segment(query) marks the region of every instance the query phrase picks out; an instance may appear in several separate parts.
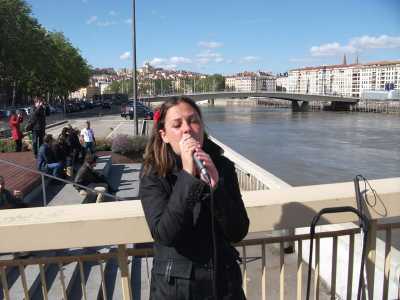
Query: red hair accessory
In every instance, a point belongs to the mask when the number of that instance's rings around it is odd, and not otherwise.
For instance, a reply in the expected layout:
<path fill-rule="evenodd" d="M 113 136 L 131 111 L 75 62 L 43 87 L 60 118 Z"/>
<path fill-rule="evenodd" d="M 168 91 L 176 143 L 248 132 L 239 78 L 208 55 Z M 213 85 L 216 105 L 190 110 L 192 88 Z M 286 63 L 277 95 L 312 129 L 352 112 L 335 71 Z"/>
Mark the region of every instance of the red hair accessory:
<path fill-rule="evenodd" d="M 158 108 L 154 113 L 153 118 L 155 128 L 156 127 L 161 115 L 160 112 L 160 111 Z"/>

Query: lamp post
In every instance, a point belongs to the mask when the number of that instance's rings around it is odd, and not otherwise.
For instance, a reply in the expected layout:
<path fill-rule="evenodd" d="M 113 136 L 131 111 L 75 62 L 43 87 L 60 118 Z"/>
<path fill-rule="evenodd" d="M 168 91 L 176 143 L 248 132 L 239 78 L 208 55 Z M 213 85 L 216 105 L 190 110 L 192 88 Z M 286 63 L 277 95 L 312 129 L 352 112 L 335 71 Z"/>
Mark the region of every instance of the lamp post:
<path fill-rule="evenodd" d="M 136 67 L 137 69 L 136 62 L 136 31 L 135 10 L 135 0 L 132 0 L 132 47 L 133 51 L 132 55 L 133 65 L 133 71 L 132 69 L 133 75 L 133 93 L 134 107 L 133 105 L 134 111 L 134 131 L 136 137 L 138 134 L 138 123 L 136 107 L 137 95 L 137 88 Z"/>

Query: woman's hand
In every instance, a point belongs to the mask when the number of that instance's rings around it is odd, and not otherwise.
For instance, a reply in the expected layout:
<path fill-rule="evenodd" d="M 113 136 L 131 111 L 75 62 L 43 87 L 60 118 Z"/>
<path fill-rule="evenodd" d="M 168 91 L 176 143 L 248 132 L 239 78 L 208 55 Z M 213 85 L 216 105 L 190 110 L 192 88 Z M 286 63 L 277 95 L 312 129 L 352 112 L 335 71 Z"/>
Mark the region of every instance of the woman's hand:
<path fill-rule="evenodd" d="M 208 154 L 202 149 L 199 146 L 196 150 L 194 155 L 202 162 L 204 167 L 206 168 L 209 175 L 210 176 L 211 184 L 212 189 L 215 189 L 218 183 L 219 177 L 218 171 L 217 170 L 212 160 Z M 201 175 L 201 179 L 207 183 L 208 183 L 208 180 Z"/>
<path fill-rule="evenodd" d="M 181 156 L 182 164 L 183 169 L 190 174 L 194 175 L 195 176 L 198 172 L 193 160 L 193 154 L 196 150 L 196 149 L 200 148 L 200 143 L 189 134 L 185 133 L 187 134 L 183 134 L 182 138 L 179 143 Z"/>

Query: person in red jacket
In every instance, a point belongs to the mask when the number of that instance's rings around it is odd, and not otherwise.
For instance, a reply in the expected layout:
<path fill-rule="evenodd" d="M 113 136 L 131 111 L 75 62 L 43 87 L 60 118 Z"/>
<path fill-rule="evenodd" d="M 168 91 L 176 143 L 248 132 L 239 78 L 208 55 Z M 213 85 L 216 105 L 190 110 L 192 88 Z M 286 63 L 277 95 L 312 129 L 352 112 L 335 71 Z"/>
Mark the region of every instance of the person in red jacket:
<path fill-rule="evenodd" d="M 17 152 L 21 152 L 22 148 L 22 141 L 23 135 L 20 128 L 20 123 L 21 125 L 23 121 L 23 117 L 20 111 L 16 111 L 18 112 L 16 113 L 13 111 L 11 114 L 9 121 L 9 125 L 11 129 L 11 133 L 12 137 L 15 142 L 16 146 L 15 151 Z"/>

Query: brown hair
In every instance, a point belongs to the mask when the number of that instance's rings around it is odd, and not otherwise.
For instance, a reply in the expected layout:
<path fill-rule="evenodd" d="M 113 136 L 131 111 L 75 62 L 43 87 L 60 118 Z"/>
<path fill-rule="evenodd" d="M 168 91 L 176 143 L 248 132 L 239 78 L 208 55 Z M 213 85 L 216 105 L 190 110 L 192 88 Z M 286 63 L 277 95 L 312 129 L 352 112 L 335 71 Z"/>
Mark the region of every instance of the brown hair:
<path fill-rule="evenodd" d="M 97 156 L 91 153 L 87 153 L 85 156 L 84 161 L 89 164 L 92 164 L 97 161 Z"/>
<path fill-rule="evenodd" d="M 198 114 L 202 123 L 202 115 L 200 109 L 193 100 L 184 96 L 179 97 L 173 97 L 165 101 L 161 106 L 159 110 L 159 118 L 153 122 L 155 122 L 151 136 L 145 150 L 143 168 L 142 176 L 149 174 L 150 170 L 154 170 L 158 176 L 164 176 L 174 168 L 175 164 L 175 156 L 171 146 L 168 144 L 163 142 L 159 131 L 165 128 L 165 118 L 168 110 L 173 107 L 181 103 L 185 103 L 191 106 Z"/>
<path fill-rule="evenodd" d="M 48 144 L 52 142 L 53 141 L 53 137 L 52 134 L 46 134 L 43 141 Z"/>

